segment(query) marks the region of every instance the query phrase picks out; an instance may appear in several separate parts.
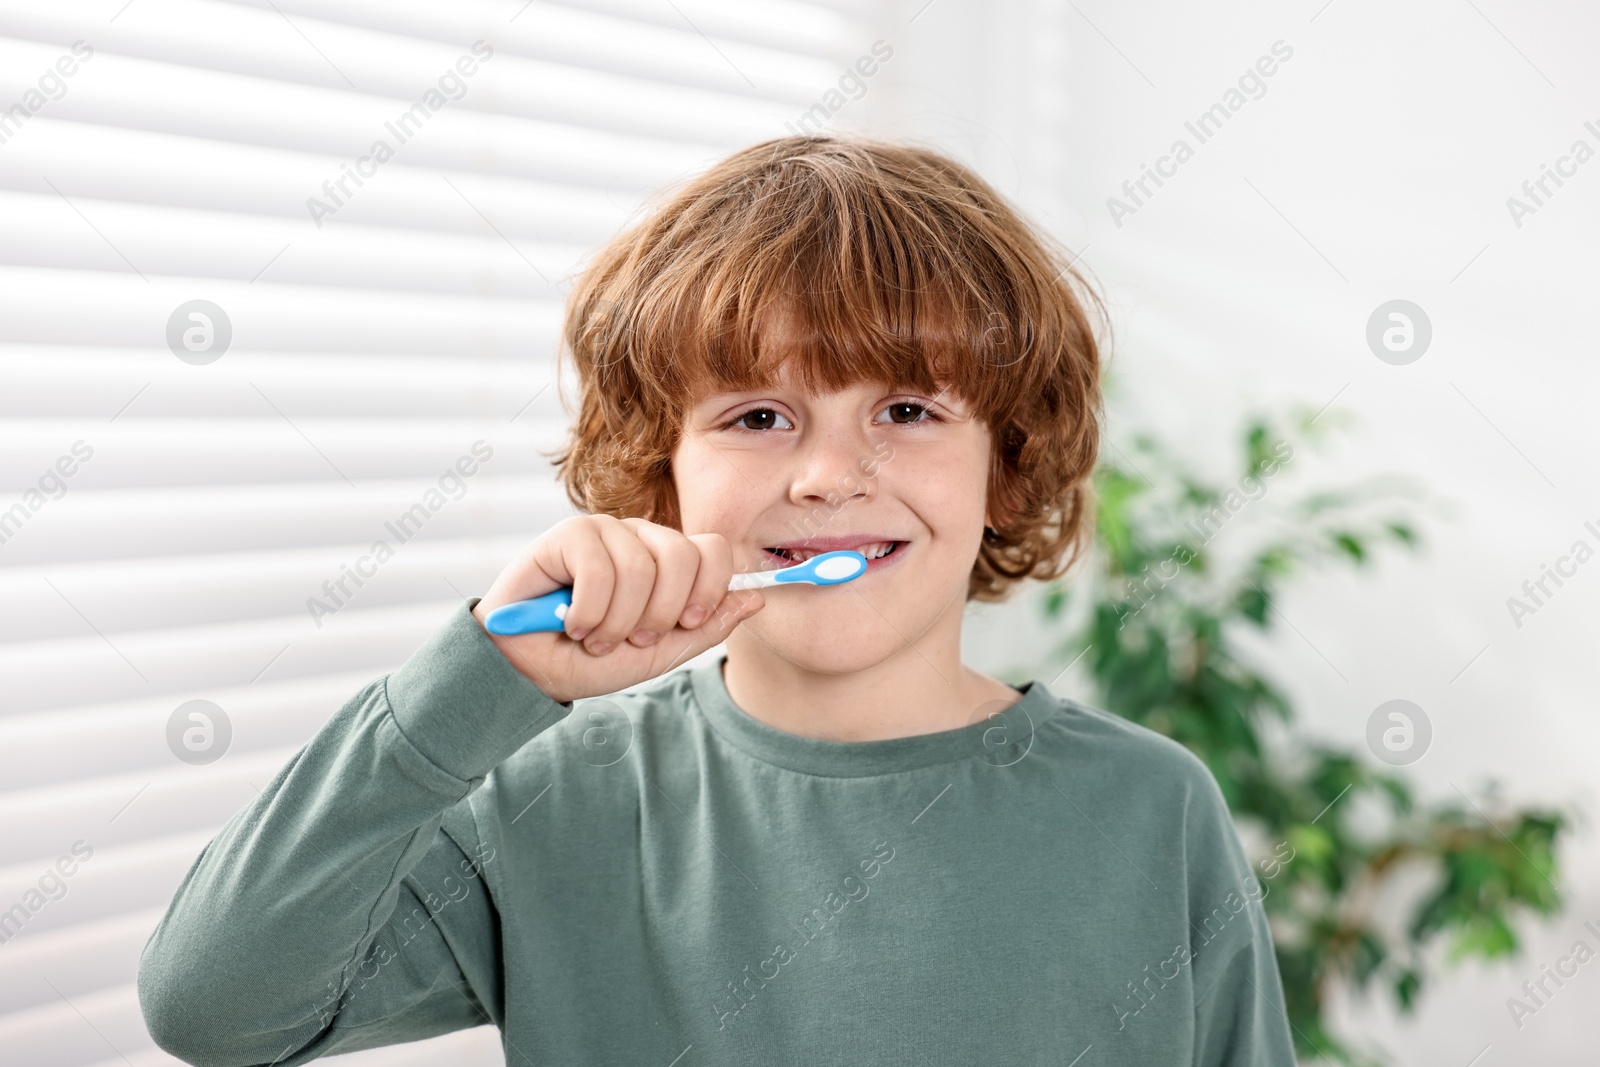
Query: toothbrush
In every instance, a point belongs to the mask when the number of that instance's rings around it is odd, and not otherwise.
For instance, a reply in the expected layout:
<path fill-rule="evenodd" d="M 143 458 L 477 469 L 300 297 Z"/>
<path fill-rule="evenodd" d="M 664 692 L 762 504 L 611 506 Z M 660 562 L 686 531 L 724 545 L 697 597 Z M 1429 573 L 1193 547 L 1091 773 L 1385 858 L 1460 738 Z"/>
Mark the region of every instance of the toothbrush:
<path fill-rule="evenodd" d="M 775 570 L 735 574 L 729 585 L 729 591 L 767 588 L 789 584 L 824 586 L 841 584 L 855 579 L 867 570 L 867 560 L 863 554 L 849 550 L 822 553 L 794 566 Z M 490 634 L 504 635 L 564 631 L 564 616 L 572 601 L 571 586 L 565 586 L 536 598 L 506 604 L 489 612 L 485 627 Z"/>

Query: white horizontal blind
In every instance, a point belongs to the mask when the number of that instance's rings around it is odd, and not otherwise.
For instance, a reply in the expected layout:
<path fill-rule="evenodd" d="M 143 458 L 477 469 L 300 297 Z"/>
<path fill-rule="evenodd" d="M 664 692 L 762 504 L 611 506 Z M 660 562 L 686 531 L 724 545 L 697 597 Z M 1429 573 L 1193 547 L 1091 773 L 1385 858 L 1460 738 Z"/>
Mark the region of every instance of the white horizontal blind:
<path fill-rule="evenodd" d="M 398 0 L 123 0 L 71 3 L 0 2 L 0 697 L 0 1061 L 40 1067 L 173 1063 L 145 1033 L 133 984 L 138 953 L 183 873 L 215 832 L 357 688 L 400 664 L 466 595 L 480 594 L 513 551 L 569 509 L 540 451 L 560 442 L 565 422 L 550 375 L 564 279 L 653 190 L 744 144 L 773 135 L 817 101 L 869 41 L 847 6 L 767 0 L 598 0 L 591 4 Z M 340 1063 L 500 1063 L 494 1031 L 482 1028 L 417 1047 L 374 1050 Z M 195 755 L 168 733 L 180 704 L 211 701 L 227 721 Z"/>

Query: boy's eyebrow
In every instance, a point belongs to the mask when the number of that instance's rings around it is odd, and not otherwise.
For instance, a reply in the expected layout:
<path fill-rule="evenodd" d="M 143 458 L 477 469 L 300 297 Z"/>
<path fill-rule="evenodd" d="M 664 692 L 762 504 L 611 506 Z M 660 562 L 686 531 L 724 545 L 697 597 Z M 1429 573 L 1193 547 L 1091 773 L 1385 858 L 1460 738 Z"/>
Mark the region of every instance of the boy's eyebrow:
<path fill-rule="evenodd" d="M 692 393 L 690 403 L 697 405 L 721 398 L 753 395 L 763 393 L 788 393 L 813 396 L 836 395 L 832 393 L 819 393 L 797 384 L 788 386 L 774 381 L 758 384 L 747 388 L 717 387 L 712 391 Z M 922 392 L 911 383 L 857 382 L 842 387 L 841 392 L 864 387 L 880 389 L 886 393 L 903 391 L 912 392 Z M 950 384 L 946 383 L 929 396 L 942 399 L 950 395 Z"/>
<path fill-rule="evenodd" d="M 740 390 L 726 390 L 696 395 L 690 401 L 690 409 L 699 409 L 715 405 L 738 403 L 743 398 L 755 397 L 764 393 L 782 393 L 782 388 L 775 386 Z"/>
<path fill-rule="evenodd" d="M 775 383 L 768 385 L 761 385 L 746 389 L 738 389 L 728 388 L 699 394 L 697 402 L 702 403 L 729 397 L 750 395 L 763 392 L 780 392 L 784 391 L 782 387 Z"/>
<path fill-rule="evenodd" d="M 738 402 L 739 398 L 758 396 L 762 394 L 788 394 L 808 396 L 827 396 L 836 394 L 820 394 L 798 386 L 786 387 L 779 383 L 774 382 L 755 386 L 747 389 L 728 389 L 698 394 L 691 398 L 690 405 L 697 408 L 718 401 Z M 957 409 L 964 407 L 961 398 L 951 392 L 951 386 L 947 383 L 928 395 L 932 401 Z M 909 384 L 875 383 L 874 387 L 882 390 L 885 394 L 901 392 L 921 393 L 925 392 Z M 858 383 L 854 386 L 846 386 L 843 391 L 858 387 L 863 383 Z"/>

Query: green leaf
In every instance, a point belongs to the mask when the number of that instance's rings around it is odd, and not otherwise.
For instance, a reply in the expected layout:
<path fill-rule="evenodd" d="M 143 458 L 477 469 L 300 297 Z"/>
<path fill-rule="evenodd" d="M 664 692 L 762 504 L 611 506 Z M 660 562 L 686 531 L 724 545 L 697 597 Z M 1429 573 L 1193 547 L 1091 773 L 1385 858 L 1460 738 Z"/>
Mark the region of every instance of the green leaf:
<path fill-rule="evenodd" d="M 1336 847 L 1331 835 L 1318 824 L 1295 824 L 1289 831 L 1287 838 L 1294 851 L 1294 862 L 1305 862 L 1311 866 L 1326 867 L 1336 854 Z"/>
<path fill-rule="evenodd" d="M 1515 933 L 1496 910 L 1487 913 L 1471 915 L 1460 928 L 1448 954 L 1448 958 L 1452 963 L 1471 956 L 1489 959 L 1510 955 L 1516 948 L 1517 942 Z"/>
<path fill-rule="evenodd" d="M 1264 628 L 1270 607 L 1270 597 L 1257 586 L 1247 586 L 1239 591 L 1236 609 L 1240 614 Z"/>
<path fill-rule="evenodd" d="M 1309 518 L 1318 516 L 1324 512 L 1347 507 L 1358 499 L 1356 495 L 1346 490 L 1327 490 L 1311 494 L 1299 502 L 1296 509 L 1303 516 Z"/>
<path fill-rule="evenodd" d="M 1255 570 L 1265 576 L 1280 577 L 1289 575 L 1296 557 L 1291 547 L 1283 544 L 1273 544 L 1258 552 L 1255 561 Z"/>
<path fill-rule="evenodd" d="M 1401 1011 L 1408 1014 L 1414 1011 L 1423 980 L 1422 974 L 1417 969 L 1406 967 L 1394 981 L 1394 994 Z"/>
<path fill-rule="evenodd" d="M 1346 532 L 1337 532 L 1333 538 L 1334 544 L 1357 563 L 1364 563 L 1367 556 L 1365 548 L 1361 541 L 1353 534 Z"/>
<path fill-rule="evenodd" d="M 1368 930 L 1363 930 L 1357 940 L 1352 963 L 1353 971 L 1358 986 L 1364 986 L 1387 958 L 1387 952 L 1381 942 Z"/>

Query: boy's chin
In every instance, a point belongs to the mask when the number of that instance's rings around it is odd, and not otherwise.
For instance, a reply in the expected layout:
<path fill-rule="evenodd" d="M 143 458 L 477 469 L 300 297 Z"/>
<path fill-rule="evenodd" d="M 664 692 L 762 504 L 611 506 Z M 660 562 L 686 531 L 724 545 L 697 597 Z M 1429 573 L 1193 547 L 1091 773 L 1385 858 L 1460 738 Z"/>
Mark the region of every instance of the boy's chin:
<path fill-rule="evenodd" d="M 834 625 L 772 625 L 778 619 L 764 620 L 760 617 L 773 611 L 770 599 L 767 608 L 737 629 L 729 641 L 737 640 L 740 630 L 751 630 L 746 636 L 757 655 L 775 653 L 808 672 L 829 675 L 839 675 L 855 673 L 877 666 L 905 647 L 905 642 L 896 635 L 882 618 L 875 615 L 870 626 L 867 620 L 834 620 Z"/>

